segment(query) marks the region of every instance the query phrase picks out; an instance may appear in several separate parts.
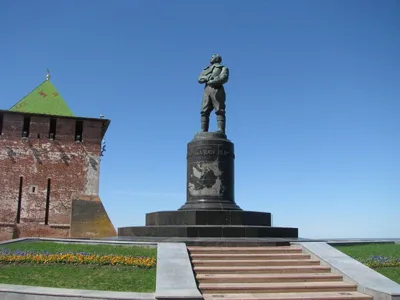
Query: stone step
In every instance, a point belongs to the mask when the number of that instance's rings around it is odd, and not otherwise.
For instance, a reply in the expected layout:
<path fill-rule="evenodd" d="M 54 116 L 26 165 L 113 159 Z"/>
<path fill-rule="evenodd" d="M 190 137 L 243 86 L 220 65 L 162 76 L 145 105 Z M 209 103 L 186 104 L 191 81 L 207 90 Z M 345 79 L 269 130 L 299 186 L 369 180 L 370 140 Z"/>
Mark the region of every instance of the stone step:
<path fill-rule="evenodd" d="M 290 282 L 288 283 L 243 283 L 239 284 L 235 283 L 200 283 L 199 288 L 203 294 L 249 293 L 291 293 L 314 292 L 353 292 L 357 291 L 357 285 L 355 284 L 344 282 Z"/>
<path fill-rule="evenodd" d="M 319 273 L 285 274 L 273 274 L 268 274 L 198 274 L 196 277 L 199 283 L 257 283 L 280 282 L 317 282 L 338 281 L 342 281 L 343 277 L 339 275 L 330 273 Z"/>
<path fill-rule="evenodd" d="M 194 260 L 278 260 L 301 259 L 310 259 L 310 255 L 306 254 L 298 253 L 283 253 L 263 254 L 245 253 L 237 254 L 239 253 L 227 254 L 214 254 L 192 253 L 190 257 Z"/>
<path fill-rule="evenodd" d="M 282 273 L 286 274 L 287 273 L 329 273 L 331 270 L 331 268 L 327 266 L 315 265 L 308 265 L 304 266 L 224 266 L 220 267 L 212 266 L 195 266 L 194 271 L 198 274 L 254 274 L 277 273 L 277 274 Z"/>
<path fill-rule="evenodd" d="M 372 300 L 372 297 L 358 292 L 319 292 L 311 293 L 305 292 L 303 293 L 274 293 L 238 294 L 203 294 L 204 300 L 214 300 L 218 299 L 229 300 Z"/>
<path fill-rule="evenodd" d="M 215 266 L 213 267 L 222 266 L 284 266 L 317 265 L 321 264 L 319 260 L 309 259 L 291 259 L 287 260 L 282 259 L 278 260 L 192 260 L 192 264 L 195 266 Z"/>
<path fill-rule="evenodd" d="M 225 254 L 236 253 L 261 253 L 265 254 L 272 253 L 302 253 L 302 248 L 298 246 L 286 246 L 264 247 L 198 247 L 194 246 L 192 247 L 188 247 L 188 249 L 191 254 L 198 253 L 207 253 L 211 254 L 216 253 L 222 254 L 227 253 Z"/>

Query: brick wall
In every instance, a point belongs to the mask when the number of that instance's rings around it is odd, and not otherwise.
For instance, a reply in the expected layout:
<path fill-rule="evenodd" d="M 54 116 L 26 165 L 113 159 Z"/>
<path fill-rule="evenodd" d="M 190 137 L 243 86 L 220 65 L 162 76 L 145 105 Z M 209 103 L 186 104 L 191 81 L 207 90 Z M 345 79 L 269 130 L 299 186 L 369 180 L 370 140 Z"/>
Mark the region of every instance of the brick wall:
<path fill-rule="evenodd" d="M 16 228 L 15 224 L 9 223 L 0 223 L 0 241 L 3 240 L 7 240 L 15 238 Z"/>
<path fill-rule="evenodd" d="M 76 119 L 70 118 L 56 118 L 55 140 L 49 139 L 50 117 L 44 116 L 30 116 L 29 138 L 22 138 L 22 134 L 25 114 L 1 112 L 3 122 L 0 140 L 0 223 L 16 223 L 19 214 L 19 231 L 21 236 L 26 236 L 23 231 L 34 233 L 36 228 L 42 232 L 52 232 L 51 236 L 56 236 L 53 225 L 70 224 L 71 204 L 73 195 L 97 195 L 98 191 L 100 164 L 100 155 L 103 120 L 83 120 L 83 142 L 75 142 Z M 65 226 L 59 230 L 61 236 L 65 236 Z M 45 224 L 46 220 L 50 228 L 36 225 Z M 21 176 L 22 180 L 21 197 L 19 197 Z M 48 186 L 50 187 L 48 200 Z"/>

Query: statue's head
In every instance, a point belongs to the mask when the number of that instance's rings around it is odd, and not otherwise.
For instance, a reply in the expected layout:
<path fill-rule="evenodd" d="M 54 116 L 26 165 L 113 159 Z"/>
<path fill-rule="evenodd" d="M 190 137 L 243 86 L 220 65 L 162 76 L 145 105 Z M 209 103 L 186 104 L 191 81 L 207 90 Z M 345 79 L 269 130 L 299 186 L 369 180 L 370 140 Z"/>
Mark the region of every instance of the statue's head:
<path fill-rule="evenodd" d="M 210 61 L 211 64 L 217 63 L 221 63 L 222 61 L 222 59 L 221 55 L 217 54 L 213 54 Z"/>

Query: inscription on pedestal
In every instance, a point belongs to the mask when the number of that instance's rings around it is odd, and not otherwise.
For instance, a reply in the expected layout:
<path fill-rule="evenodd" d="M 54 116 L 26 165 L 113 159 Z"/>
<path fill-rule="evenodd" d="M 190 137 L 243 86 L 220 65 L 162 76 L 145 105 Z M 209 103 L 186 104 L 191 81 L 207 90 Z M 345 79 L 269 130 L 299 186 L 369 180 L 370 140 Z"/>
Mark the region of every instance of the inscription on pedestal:
<path fill-rule="evenodd" d="M 220 147 L 216 146 L 210 146 L 202 148 L 197 149 L 193 151 L 189 151 L 187 155 L 187 158 L 196 157 L 200 157 L 217 156 L 221 157 L 222 156 L 229 156 L 234 158 L 235 157 L 233 152 L 227 149 L 222 148 L 224 147 Z M 216 149 L 214 148 L 219 147 Z"/>

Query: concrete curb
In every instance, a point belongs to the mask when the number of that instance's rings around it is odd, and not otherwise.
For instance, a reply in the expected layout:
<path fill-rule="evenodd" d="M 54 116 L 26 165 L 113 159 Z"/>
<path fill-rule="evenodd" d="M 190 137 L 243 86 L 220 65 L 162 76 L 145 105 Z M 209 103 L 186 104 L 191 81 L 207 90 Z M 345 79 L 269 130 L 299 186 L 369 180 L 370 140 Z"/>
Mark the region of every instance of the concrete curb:
<path fill-rule="evenodd" d="M 34 287 L 32 286 L 10 285 L 0 284 L 0 300 L 48 300 L 52 299 L 57 300 L 72 300 L 87 299 L 98 300 L 113 299 L 154 300 L 154 293 L 141 293 L 119 292 L 100 291 L 88 290 L 65 289 L 57 288 Z"/>
<path fill-rule="evenodd" d="M 140 242 L 120 241 L 98 240 L 75 239 L 50 238 L 32 237 L 24 237 L 26 238 L 21 238 L 3 241 L 0 242 L 0 245 L 2 245 L 20 242 L 27 241 L 47 241 L 63 243 L 70 243 L 91 244 L 96 244 L 119 245 L 131 245 L 156 248 L 158 244 L 157 242 Z"/>
<path fill-rule="evenodd" d="M 27 240 L 27 238 L 19 238 L 15 239 L 2 241 L 0 241 L 0 246 L 3 245 L 15 243 L 20 242 Z"/>
<path fill-rule="evenodd" d="M 362 245 L 381 244 L 394 244 L 397 242 L 393 241 L 326 241 L 327 244 L 335 246 L 351 246 Z"/>
<path fill-rule="evenodd" d="M 400 300 L 400 285 L 350 257 L 324 242 L 308 242 L 304 243 L 291 243 L 301 245 L 306 253 L 310 254 L 312 257 L 320 260 L 322 265 L 326 265 L 331 267 L 333 272 L 342 275 L 345 281 L 357 284 L 359 292 L 364 293 L 380 300 Z"/>
<path fill-rule="evenodd" d="M 155 298 L 160 300 L 165 299 L 204 299 L 198 289 L 186 245 L 183 243 L 159 243 L 157 255 L 157 273 Z"/>

